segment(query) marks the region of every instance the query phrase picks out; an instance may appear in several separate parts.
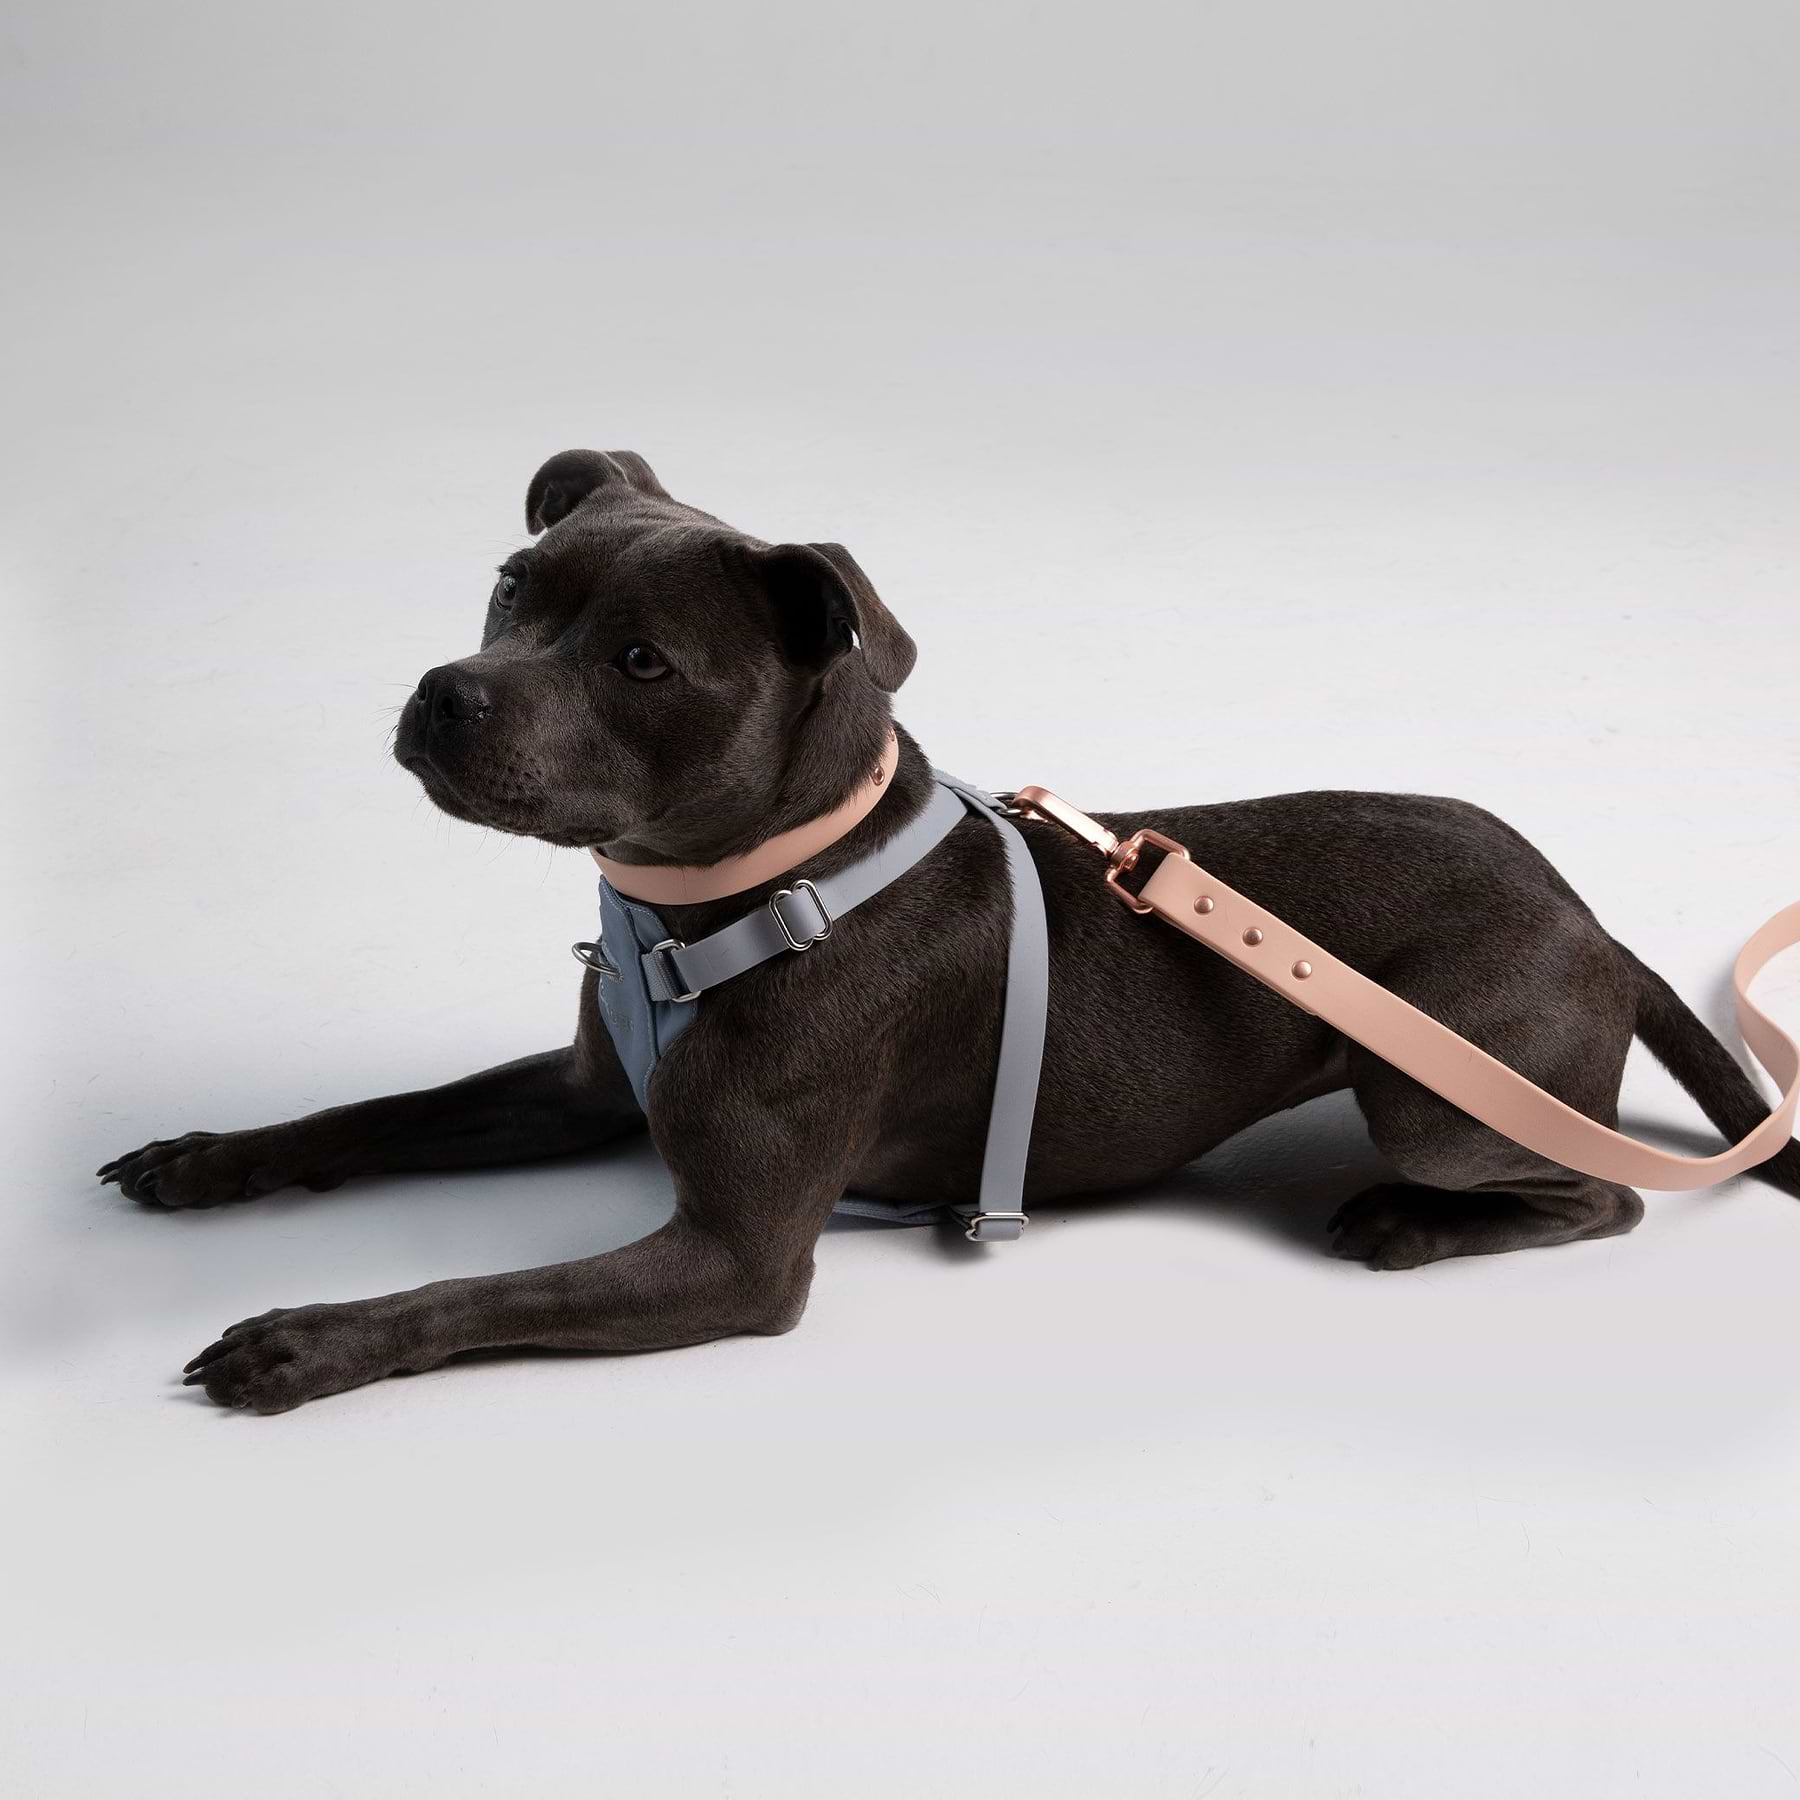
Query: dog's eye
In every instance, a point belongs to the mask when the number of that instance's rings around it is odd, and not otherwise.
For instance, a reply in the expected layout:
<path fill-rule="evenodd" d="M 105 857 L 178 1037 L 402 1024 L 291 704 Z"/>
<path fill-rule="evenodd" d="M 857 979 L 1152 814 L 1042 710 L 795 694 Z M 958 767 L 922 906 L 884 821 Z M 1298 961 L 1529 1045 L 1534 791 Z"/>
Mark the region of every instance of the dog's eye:
<path fill-rule="evenodd" d="M 654 647 L 644 644 L 632 644 L 624 649 L 616 660 L 617 666 L 634 679 L 642 681 L 653 681 L 670 674 L 670 667 Z"/>
<path fill-rule="evenodd" d="M 494 604 L 503 609 L 510 609 L 518 590 L 519 578 L 511 572 L 502 572 L 496 585 L 493 596 Z"/>

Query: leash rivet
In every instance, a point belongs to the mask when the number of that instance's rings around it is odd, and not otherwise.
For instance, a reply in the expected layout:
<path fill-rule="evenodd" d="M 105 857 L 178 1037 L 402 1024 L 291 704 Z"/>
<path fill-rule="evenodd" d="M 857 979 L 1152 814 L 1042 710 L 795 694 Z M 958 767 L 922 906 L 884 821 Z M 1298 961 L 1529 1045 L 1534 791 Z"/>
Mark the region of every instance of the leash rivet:
<path fill-rule="evenodd" d="M 1263 942 L 1264 934 L 1260 928 L 1252 927 L 1243 932 L 1243 943 L 1253 947 Z"/>
<path fill-rule="evenodd" d="M 1215 909 L 1215 902 L 1212 896 L 1206 895 L 1197 899 L 1194 904 L 1194 911 L 1201 915 L 1209 914 Z"/>
<path fill-rule="evenodd" d="M 1301 980 L 1309 978 L 1313 972 L 1312 966 L 1309 961 L 1301 960 L 1295 963 L 1292 968 L 1292 973 L 1295 978 Z"/>

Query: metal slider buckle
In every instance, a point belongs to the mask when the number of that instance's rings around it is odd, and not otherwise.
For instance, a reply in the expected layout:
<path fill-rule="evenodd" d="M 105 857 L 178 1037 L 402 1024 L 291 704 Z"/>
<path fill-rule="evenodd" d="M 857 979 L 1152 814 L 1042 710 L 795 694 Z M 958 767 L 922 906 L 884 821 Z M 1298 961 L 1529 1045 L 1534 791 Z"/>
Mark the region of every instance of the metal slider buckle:
<path fill-rule="evenodd" d="M 1021 1211 L 989 1211 L 975 1214 L 968 1218 L 964 1235 L 969 1241 L 976 1242 L 990 1241 L 983 1236 L 982 1227 L 987 1221 L 1017 1221 L 1021 1234 L 1029 1222 L 1028 1215 Z"/>
<path fill-rule="evenodd" d="M 687 948 L 686 944 L 678 939 L 671 938 L 662 941 L 653 946 L 649 954 L 654 955 L 662 955 L 668 952 Z M 676 993 L 669 996 L 669 1003 L 688 1003 L 698 999 L 701 990 L 696 989 L 682 993 Z M 664 966 L 673 971 L 675 966 L 671 958 Z M 674 985 L 672 979 L 670 985 Z"/>
<path fill-rule="evenodd" d="M 830 937 L 835 923 L 811 881 L 802 879 L 791 888 L 777 891 L 768 902 L 768 909 L 789 949 L 796 952 L 804 952 L 814 944 Z M 780 907 L 781 900 L 793 898 L 800 891 L 809 896 L 824 922 L 823 928 L 804 940 L 796 937 Z"/>

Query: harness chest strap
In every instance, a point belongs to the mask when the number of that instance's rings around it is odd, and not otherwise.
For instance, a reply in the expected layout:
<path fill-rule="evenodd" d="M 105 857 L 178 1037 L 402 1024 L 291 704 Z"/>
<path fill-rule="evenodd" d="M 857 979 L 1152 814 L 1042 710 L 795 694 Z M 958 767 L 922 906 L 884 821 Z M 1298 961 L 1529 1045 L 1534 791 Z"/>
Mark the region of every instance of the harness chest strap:
<path fill-rule="evenodd" d="M 1748 1047 L 1782 1092 L 1770 1115 L 1738 1143 L 1712 1156 L 1694 1157 L 1661 1150 L 1601 1124 L 1570 1107 L 1428 1015 L 1350 967 L 1195 863 L 1185 847 L 1153 831 L 1141 831 L 1122 843 L 1105 827 L 1043 788 L 1025 788 L 1013 798 L 1018 810 L 1048 818 L 1079 834 L 1107 859 L 1106 883 L 1133 912 L 1153 915 L 1213 950 L 1278 994 L 1338 1030 L 1482 1123 L 1554 1162 L 1597 1178 L 1650 1189 L 1690 1189 L 1720 1182 L 1774 1156 L 1789 1141 L 1800 1097 L 1800 1047 L 1749 999 L 1753 979 L 1778 952 L 1800 944 L 1800 902 L 1786 908 L 1762 926 L 1739 953 L 1733 974 L 1739 1028 Z M 1119 877 L 1136 867 L 1147 845 L 1164 851 L 1163 859 L 1137 893 L 1122 886 Z"/>

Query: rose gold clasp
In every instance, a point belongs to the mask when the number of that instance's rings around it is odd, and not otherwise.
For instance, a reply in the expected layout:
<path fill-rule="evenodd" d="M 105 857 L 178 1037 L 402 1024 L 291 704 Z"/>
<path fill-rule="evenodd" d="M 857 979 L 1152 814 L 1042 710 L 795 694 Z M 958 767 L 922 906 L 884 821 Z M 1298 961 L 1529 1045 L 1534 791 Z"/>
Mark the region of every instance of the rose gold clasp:
<path fill-rule="evenodd" d="M 1119 851 L 1120 841 L 1114 833 L 1049 790 L 1038 786 L 1028 786 L 1011 795 L 1011 804 L 1019 811 L 1051 820 L 1079 837 L 1109 860 Z"/>
<path fill-rule="evenodd" d="M 1154 909 L 1120 884 L 1120 877 L 1135 867 L 1145 846 L 1150 845 L 1185 861 L 1192 861 L 1188 849 L 1178 842 L 1153 830 L 1143 829 L 1121 844 L 1111 857 L 1105 878 L 1108 888 L 1136 914 L 1150 914 Z"/>
<path fill-rule="evenodd" d="M 1045 788 L 1027 785 L 1010 797 L 1015 810 L 1053 821 L 1073 833 L 1105 857 L 1108 865 L 1104 879 L 1110 891 L 1136 914 L 1149 914 L 1153 909 L 1120 884 L 1120 877 L 1136 867 L 1146 844 L 1183 860 L 1192 861 L 1187 847 L 1155 830 L 1143 829 L 1122 842 L 1116 834 Z"/>

